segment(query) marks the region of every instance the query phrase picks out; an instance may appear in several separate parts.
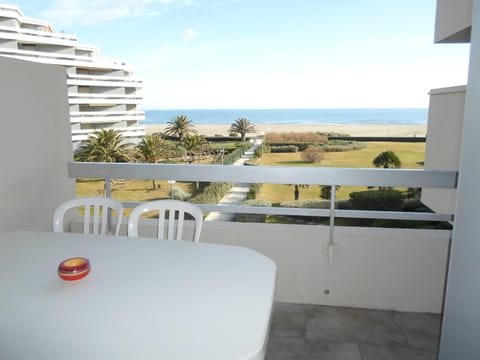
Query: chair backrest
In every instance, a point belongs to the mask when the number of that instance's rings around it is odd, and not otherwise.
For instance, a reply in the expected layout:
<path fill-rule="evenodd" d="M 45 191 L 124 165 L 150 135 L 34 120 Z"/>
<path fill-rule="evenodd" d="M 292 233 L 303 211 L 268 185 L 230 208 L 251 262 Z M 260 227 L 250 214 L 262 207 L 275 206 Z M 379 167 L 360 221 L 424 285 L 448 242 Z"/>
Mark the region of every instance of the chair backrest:
<path fill-rule="evenodd" d="M 161 239 L 176 240 L 182 240 L 183 228 L 185 216 L 186 213 L 190 214 L 193 218 L 195 222 L 193 237 L 193 242 L 199 242 L 201 230 L 203 225 L 203 214 L 200 208 L 187 202 L 176 200 L 158 200 L 143 203 L 133 209 L 128 219 L 128 227 L 127 232 L 129 237 L 138 237 L 138 224 L 141 215 L 151 211 L 158 212 L 157 238 Z M 168 211 L 168 221 L 166 221 L 166 214 Z"/>
<path fill-rule="evenodd" d="M 111 218 L 110 211 L 113 210 L 116 212 L 115 226 L 113 234 L 115 235 L 119 235 L 120 227 L 123 214 L 123 205 L 118 201 L 105 197 L 83 197 L 79 198 L 73 199 L 59 205 L 54 214 L 53 223 L 53 232 L 64 232 L 64 218 L 67 212 L 72 209 L 84 207 L 83 226 L 83 233 L 87 234 L 88 233 L 106 235 L 109 231 L 109 218 Z M 90 222 L 91 218 L 93 223 L 90 227 Z M 93 207 L 93 214 L 91 213 Z"/>

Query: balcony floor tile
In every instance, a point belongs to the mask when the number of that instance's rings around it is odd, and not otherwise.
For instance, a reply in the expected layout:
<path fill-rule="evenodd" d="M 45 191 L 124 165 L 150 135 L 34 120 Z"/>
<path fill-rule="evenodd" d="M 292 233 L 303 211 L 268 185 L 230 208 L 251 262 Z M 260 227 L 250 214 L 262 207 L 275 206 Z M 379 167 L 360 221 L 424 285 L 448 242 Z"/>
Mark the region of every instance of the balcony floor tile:
<path fill-rule="evenodd" d="M 406 337 L 410 345 L 415 348 L 428 349 L 433 350 L 438 348 L 439 342 L 441 323 L 441 319 L 440 315 L 419 313 L 400 313 L 396 312 L 395 316 L 399 324 L 404 331 Z"/>
<path fill-rule="evenodd" d="M 324 359 L 331 360 L 370 360 L 385 359 L 434 360 L 437 356 L 441 319 L 440 315 L 420 313 L 410 313 L 365 309 L 297 304 L 276 303 L 274 309 L 271 330 L 266 359 L 271 360 L 293 359 L 298 360 Z"/>
<path fill-rule="evenodd" d="M 437 352 L 432 350 L 415 349 L 408 347 L 394 347 L 390 346 L 388 347 L 384 346 L 361 344 L 360 349 L 362 356 L 362 360 L 431 360 L 437 360 Z"/>
<path fill-rule="evenodd" d="M 361 343 L 385 345 L 408 346 L 406 338 L 396 321 L 393 312 L 374 310 L 318 306 L 307 312 L 306 327 L 306 334 L 307 338 L 318 339 L 325 341 L 354 342 Z"/>

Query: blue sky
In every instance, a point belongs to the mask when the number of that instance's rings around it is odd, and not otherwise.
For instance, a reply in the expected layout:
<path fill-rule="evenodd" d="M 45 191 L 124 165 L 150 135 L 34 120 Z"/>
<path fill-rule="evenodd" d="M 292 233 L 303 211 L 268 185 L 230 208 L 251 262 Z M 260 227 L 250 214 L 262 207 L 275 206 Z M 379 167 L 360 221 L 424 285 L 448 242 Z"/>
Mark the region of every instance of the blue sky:
<path fill-rule="evenodd" d="M 433 44 L 435 0 L 162 0 L 20 0 L 15 3 L 26 16 L 48 20 L 55 30 L 77 35 L 81 43 L 98 47 L 102 56 L 127 62 L 144 83 L 145 109 L 274 108 L 358 108 L 427 107 L 429 89 L 464 84 L 467 78 L 468 44 Z"/>

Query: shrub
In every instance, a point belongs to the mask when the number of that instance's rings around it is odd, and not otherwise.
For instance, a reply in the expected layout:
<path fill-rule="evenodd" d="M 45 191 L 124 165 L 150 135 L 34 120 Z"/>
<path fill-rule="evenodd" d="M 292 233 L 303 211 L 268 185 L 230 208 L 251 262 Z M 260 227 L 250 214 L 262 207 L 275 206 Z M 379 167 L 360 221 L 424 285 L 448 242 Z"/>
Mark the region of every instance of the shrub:
<path fill-rule="evenodd" d="M 354 192 L 350 194 L 350 199 L 353 209 L 364 210 L 374 210 L 395 211 L 399 211 L 402 209 L 403 201 L 403 195 L 400 191 L 391 189 L 393 190 L 371 190 L 358 192 Z"/>
<path fill-rule="evenodd" d="M 265 135 L 265 142 L 270 143 L 292 143 L 296 142 L 303 143 L 301 142 L 318 143 L 323 143 L 321 144 L 327 143 L 329 137 L 321 133 L 309 132 L 298 132 L 280 133 L 276 133 L 272 132 Z"/>
<path fill-rule="evenodd" d="M 230 154 L 224 155 L 223 160 L 223 164 L 226 165 L 230 165 L 234 163 L 237 160 L 241 158 L 245 151 L 245 149 L 244 147 L 233 150 Z"/>
<path fill-rule="evenodd" d="M 280 146 L 271 146 L 270 148 L 270 152 L 273 153 L 293 153 L 298 152 L 299 148 L 297 146 L 291 145 L 284 145 Z"/>
<path fill-rule="evenodd" d="M 421 188 L 416 188 L 408 187 L 405 193 L 405 198 L 408 199 L 419 199 L 421 195 Z"/>
<path fill-rule="evenodd" d="M 264 153 L 269 153 L 270 151 L 270 146 L 269 146 L 264 143 L 262 143 L 262 145 L 255 148 L 254 154 L 254 158 L 258 158 L 262 157 Z"/>
<path fill-rule="evenodd" d="M 270 148 L 273 147 L 292 146 L 294 146 L 298 148 L 298 151 L 303 151 L 307 148 L 312 146 L 315 147 L 321 146 L 320 144 L 313 142 L 291 142 L 293 143 L 285 142 L 281 142 L 277 143 L 269 143 Z"/>
<path fill-rule="evenodd" d="M 340 200 L 335 202 L 336 206 L 337 209 L 346 210 L 351 210 L 352 208 L 351 202 L 348 200 Z"/>
<path fill-rule="evenodd" d="M 212 183 L 205 187 L 202 192 L 194 197 L 190 201 L 191 203 L 202 204 L 216 204 L 222 199 L 224 195 L 230 191 L 232 184 L 230 183 Z"/>
<path fill-rule="evenodd" d="M 321 188 L 320 192 L 320 197 L 323 199 L 330 200 L 331 198 L 331 186 L 329 185 L 324 185 L 319 187 Z M 335 188 L 336 192 L 340 187 L 340 185 L 336 185 Z"/>
<path fill-rule="evenodd" d="M 267 207 L 271 207 L 272 205 L 271 201 L 263 199 L 251 199 L 243 201 L 242 205 L 249 206 L 256 206 Z"/>
<path fill-rule="evenodd" d="M 235 217 L 235 221 L 242 222 L 254 222 L 258 223 L 261 222 L 261 223 L 265 222 L 267 215 L 268 214 L 237 214 Z M 247 206 L 271 207 L 271 202 L 267 200 L 247 200 L 242 203 L 242 205 Z"/>
<path fill-rule="evenodd" d="M 323 133 L 321 134 L 327 135 L 329 139 L 333 137 L 333 138 L 338 137 L 351 137 L 349 136 L 351 135 L 347 134 L 332 132 L 326 132 L 328 133 Z"/>
<path fill-rule="evenodd" d="M 365 143 L 356 142 L 340 141 L 336 140 L 338 141 L 332 141 L 327 144 L 322 146 L 322 149 L 326 152 L 339 152 L 350 151 L 359 150 L 365 148 L 366 148 L 367 144 Z"/>
<path fill-rule="evenodd" d="M 374 227 L 397 228 L 407 228 L 430 229 L 446 229 L 450 230 L 453 227 L 447 222 L 422 221 L 408 220 L 404 220 L 382 219 L 377 219 L 372 222 L 371 226 Z"/>
<path fill-rule="evenodd" d="M 408 199 L 404 201 L 403 207 L 403 211 L 412 212 L 431 212 L 433 211 L 426 206 L 418 199 Z"/>
<path fill-rule="evenodd" d="M 173 199 L 182 200 L 182 201 L 187 199 L 190 198 L 191 194 L 190 194 L 182 189 L 183 188 L 174 187 L 173 190 L 173 197 L 172 195 L 172 191 L 170 191 L 170 195 Z"/>
<path fill-rule="evenodd" d="M 309 147 L 302 152 L 302 160 L 309 163 L 317 163 L 321 162 L 324 158 L 324 152 L 322 149 L 313 147 Z"/>
<path fill-rule="evenodd" d="M 308 199 L 310 200 L 297 200 L 281 202 L 279 207 L 301 208 L 314 208 L 325 209 L 330 208 L 330 201 L 313 199 Z"/>
<path fill-rule="evenodd" d="M 252 200 L 256 198 L 257 193 L 259 190 L 261 186 L 261 184 L 257 183 L 255 183 L 251 185 L 248 193 L 246 197 L 247 200 Z"/>

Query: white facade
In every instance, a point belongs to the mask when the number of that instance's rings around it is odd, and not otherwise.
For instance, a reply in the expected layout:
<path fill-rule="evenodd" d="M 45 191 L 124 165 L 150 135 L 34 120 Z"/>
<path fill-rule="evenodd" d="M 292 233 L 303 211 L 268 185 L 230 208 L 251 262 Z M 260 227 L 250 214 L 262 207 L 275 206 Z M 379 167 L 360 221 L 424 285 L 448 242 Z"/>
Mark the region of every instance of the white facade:
<path fill-rule="evenodd" d="M 76 36 L 54 32 L 50 24 L 44 21 L 25 17 L 17 7 L 10 5 L 0 4 L 0 56 L 31 61 L 39 63 L 61 65 L 66 68 L 68 89 L 70 120 L 74 146 L 87 139 L 89 134 L 101 128 L 110 128 L 118 130 L 126 137 L 136 137 L 145 135 L 145 126 L 139 126 L 138 121 L 144 119 L 144 112 L 139 110 L 139 106 L 143 101 L 140 91 L 142 86 L 142 81 L 134 77 L 132 73 L 124 63 L 101 58 L 96 48 L 80 44 Z"/>
<path fill-rule="evenodd" d="M 457 0 L 453 1 L 449 0 L 437 0 L 437 4 L 435 30 L 435 36 L 434 38 L 436 43 L 454 43 L 469 42 L 470 38 L 472 21 L 472 16 L 471 18 L 473 0 Z"/>
<path fill-rule="evenodd" d="M 460 160 L 460 151 L 462 140 L 463 121 L 465 101 L 466 86 L 450 87 L 430 90 L 430 99 L 427 132 L 427 140 L 424 166 L 426 170 L 451 170 L 458 171 Z M 435 211 L 441 213 L 455 213 L 456 189 L 432 189 L 422 188 L 422 202 Z"/>
<path fill-rule="evenodd" d="M 0 57 L 0 106 L 3 119 L 8 127 L 0 143 L 0 151 L 2 162 L 2 175 L 0 179 L 0 231 L 21 230 L 34 230 L 51 231 L 53 212 L 60 203 L 75 197 L 74 181 L 67 178 L 66 162 L 72 160 L 69 119 L 67 102 L 66 71 L 60 67 L 5 58 Z"/>
<path fill-rule="evenodd" d="M 477 338 L 480 331 L 480 286 L 478 280 L 480 269 L 480 242 L 478 238 L 480 193 L 478 187 L 480 176 L 480 163 L 478 159 L 480 148 L 478 137 L 480 129 L 480 0 L 439 0 L 437 14 L 444 14 L 437 17 L 436 38 L 438 42 L 447 39 L 459 41 L 470 41 L 470 56 L 468 82 L 466 87 L 461 130 L 460 153 L 458 166 L 459 172 L 454 229 L 452 234 L 442 330 L 439 355 L 439 360 L 462 359 L 478 359 L 480 351 L 480 343 Z M 452 11 L 450 17 L 445 15 L 457 7 L 462 12 Z M 457 36 L 462 33 L 469 36 L 463 38 Z M 460 14 L 467 9 L 467 14 Z M 450 33 L 444 32 L 450 28 Z"/>

